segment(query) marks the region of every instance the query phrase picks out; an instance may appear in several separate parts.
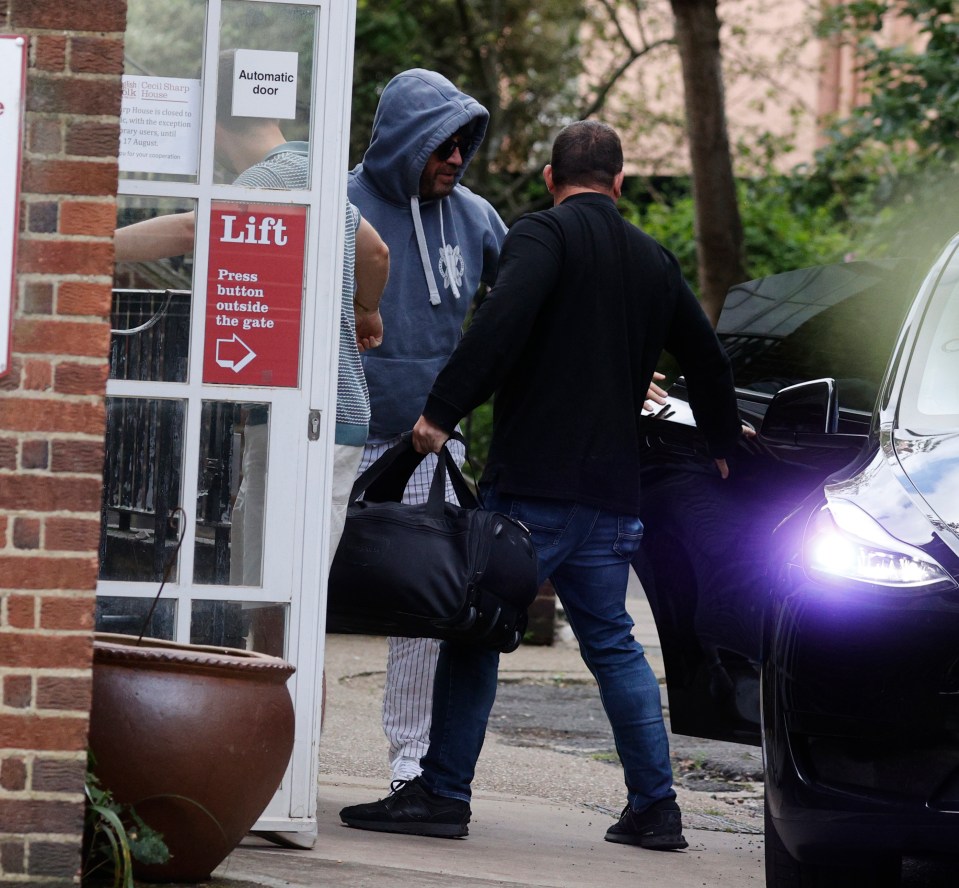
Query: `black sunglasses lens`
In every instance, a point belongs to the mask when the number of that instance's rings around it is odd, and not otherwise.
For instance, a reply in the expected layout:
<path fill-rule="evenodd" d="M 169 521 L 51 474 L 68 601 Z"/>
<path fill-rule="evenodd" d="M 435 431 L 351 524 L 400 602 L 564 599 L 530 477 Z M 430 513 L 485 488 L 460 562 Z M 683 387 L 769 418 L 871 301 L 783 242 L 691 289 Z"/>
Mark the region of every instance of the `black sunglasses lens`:
<path fill-rule="evenodd" d="M 463 151 L 463 144 L 459 139 L 450 138 L 439 145 L 436 150 L 437 157 L 442 161 L 446 161 L 450 158 L 457 148 Z"/>

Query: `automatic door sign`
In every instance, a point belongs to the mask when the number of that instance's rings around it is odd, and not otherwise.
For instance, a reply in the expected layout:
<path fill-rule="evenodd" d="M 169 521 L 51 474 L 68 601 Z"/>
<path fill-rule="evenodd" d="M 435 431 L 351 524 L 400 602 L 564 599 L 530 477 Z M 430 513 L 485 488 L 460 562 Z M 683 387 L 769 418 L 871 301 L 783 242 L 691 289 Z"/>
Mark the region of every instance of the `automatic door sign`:
<path fill-rule="evenodd" d="M 251 386 L 296 387 L 298 380 L 305 250 L 306 208 L 286 205 L 250 204 L 214 202 L 212 210 L 207 288 L 203 383 Z"/>

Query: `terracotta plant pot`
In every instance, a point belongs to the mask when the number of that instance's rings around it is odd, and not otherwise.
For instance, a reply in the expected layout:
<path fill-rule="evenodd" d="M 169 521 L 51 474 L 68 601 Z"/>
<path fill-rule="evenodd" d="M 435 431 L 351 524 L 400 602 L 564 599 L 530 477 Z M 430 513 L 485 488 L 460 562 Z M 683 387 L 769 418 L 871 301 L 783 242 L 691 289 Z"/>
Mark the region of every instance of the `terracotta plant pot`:
<path fill-rule="evenodd" d="M 146 881 L 202 881 L 230 853 L 259 817 L 278 787 L 293 748 L 294 710 L 286 683 L 295 667 L 281 659 L 250 651 L 176 643 L 103 633 L 95 636 L 90 741 L 97 777 L 119 802 L 131 804 L 143 821 L 162 834 L 172 856 L 166 865 L 135 865 L 135 876 Z"/>

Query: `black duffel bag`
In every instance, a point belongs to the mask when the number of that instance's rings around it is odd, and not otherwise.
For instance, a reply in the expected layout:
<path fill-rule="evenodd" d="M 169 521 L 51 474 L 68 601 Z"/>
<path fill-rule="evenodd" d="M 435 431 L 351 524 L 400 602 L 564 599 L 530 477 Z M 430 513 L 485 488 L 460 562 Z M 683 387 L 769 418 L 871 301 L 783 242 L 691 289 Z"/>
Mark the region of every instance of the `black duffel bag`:
<path fill-rule="evenodd" d="M 537 594 L 537 560 L 527 529 L 504 514 L 482 510 L 445 445 L 439 455 L 426 504 L 403 504 L 401 500 L 409 478 L 424 457 L 414 451 L 409 432 L 356 479 L 350 497 L 343 535 L 333 559 L 328 588 L 327 631 L 410 637 L 431 637 L 470 643 L 506 652 L 517 649 L 527 626 L 527 609 Z M 448 473 L 460 505 L 445 502 L 445 480 Z"/>

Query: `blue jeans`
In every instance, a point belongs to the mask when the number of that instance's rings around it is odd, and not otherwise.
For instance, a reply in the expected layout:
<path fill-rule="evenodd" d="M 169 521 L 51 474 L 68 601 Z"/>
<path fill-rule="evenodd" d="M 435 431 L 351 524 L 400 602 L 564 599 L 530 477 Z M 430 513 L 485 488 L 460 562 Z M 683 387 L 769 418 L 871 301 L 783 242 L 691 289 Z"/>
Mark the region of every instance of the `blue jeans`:
<path fill-rule="evenodd" d="M 598 683 L 601 699 L 613 731 L 617 752 L 623 765 L 629 805 L 640 812 L 659 800 L 675 798 L 658 682 L 645 657 L 642 646 L 632 637 L 633 621 L 624 607 L 631 560 L 641 542 L 642 524 L 639 519 L 568 501 L 504 497 L 487 491 L 485 507 L 511 515 L 529 528 L 537 554 L 540 583 L 550 577 L 581 649 L 581 655 Z M 471 783 L 495 697 L 499 652 L 446 642 L 441 647 L 436 676 L 429 750 L 422 760 L 424 782 L 439 795 L 469 801 Z"/>

